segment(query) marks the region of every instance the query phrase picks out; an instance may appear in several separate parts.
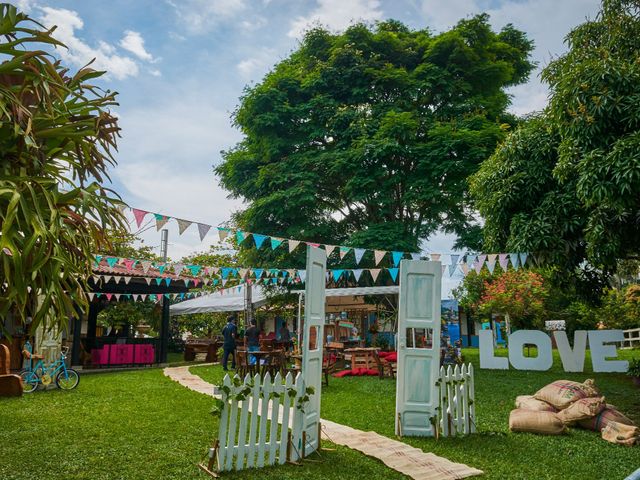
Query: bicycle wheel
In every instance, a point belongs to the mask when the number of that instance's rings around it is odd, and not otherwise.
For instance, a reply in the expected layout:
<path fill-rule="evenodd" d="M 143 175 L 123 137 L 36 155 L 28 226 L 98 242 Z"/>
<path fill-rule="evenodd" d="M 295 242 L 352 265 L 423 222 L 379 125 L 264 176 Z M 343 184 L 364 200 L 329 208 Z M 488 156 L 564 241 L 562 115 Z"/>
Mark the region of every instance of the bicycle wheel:
<path fill-rule="evenodd" d="M 36 373 L 28 370 L 25 370 L 19 373 L 22 380 L 23 388 L 23 393 L 31 393 L 37 389 L 39 383 L 39 379 Z"/>
<path fill-rule="evenodd" d="M 65 390 L 70 390 L 75 388 L 79 383 L 79 374 L 75 370 L 71 369 L 66 369 L 66 371 L 60 371 L 56 377 L 56 384 L 58 388 Z"/>

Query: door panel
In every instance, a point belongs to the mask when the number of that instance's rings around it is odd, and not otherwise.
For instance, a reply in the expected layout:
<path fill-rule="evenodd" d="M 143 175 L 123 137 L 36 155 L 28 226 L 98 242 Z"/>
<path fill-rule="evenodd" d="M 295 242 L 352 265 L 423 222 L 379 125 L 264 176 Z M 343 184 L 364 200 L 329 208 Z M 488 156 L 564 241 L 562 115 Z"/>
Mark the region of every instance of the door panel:
<path fill-rule="evenodd" d="M 400 267 L 400 286 L 398 316 L 398 353 L 396 403 L 396 434 L 412 436 L 434 436 L 431 418 L 435 416 L 438 403 L 435 383 L 438 377 L 440 358 L 440 310 L 441 278 L 442 272 L 440 262 L 430 262 L 415 260 L 402 260 Z"/>
<path fill-rule="evenodd" d="M 319 426 L 323 352 L 323 342 L 324 334 L 323 330 L 325 318 L 325 290 L 326 256 L 325 250 L 308 246 L 307 253 L 304 326 L 302 371 L 306 386 L 313 386 L 315 393 L 310 397 L 310 401 L 305 405 L 304 420 L 304 427 L 307 443 L 305 450 L 306 454 L 310 454 L 317 449 L 319 445 L 318 430 Z"/>

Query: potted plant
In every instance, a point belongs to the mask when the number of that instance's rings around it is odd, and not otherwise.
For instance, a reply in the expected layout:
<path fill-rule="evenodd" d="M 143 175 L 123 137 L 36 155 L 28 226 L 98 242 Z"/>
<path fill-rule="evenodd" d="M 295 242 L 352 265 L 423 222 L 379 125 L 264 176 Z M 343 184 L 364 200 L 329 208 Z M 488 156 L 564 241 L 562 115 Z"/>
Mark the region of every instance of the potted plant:
<path fill-rule="evenodd" d="M 640 387 L 640 358 L 635 358 L 630 360 L 627 375 L 631 376 L 632 380 L 636 386 Z"/>

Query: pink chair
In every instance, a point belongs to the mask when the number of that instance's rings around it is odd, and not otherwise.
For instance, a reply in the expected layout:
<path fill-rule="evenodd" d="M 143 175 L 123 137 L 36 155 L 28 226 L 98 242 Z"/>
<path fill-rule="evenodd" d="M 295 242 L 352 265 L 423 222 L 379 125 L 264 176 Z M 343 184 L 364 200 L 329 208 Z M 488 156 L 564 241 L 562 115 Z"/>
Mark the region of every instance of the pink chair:
<path fill-rule="evenodd" d="M 153 345 L 147 344 L 136 344 L 135 347 L 134 359 L 134 363 L 139 364 L 153 364 L 155 359 L 155 351 Z"/>
<path fill-rule="evenodd" d="M 92 364 L 95 366 L 109 365 L 109 361 L 110 345 L 104 345 L 99 349 L 92 349 L 91 353 L 92 359 Z"/>
<path fill-rule="evenodd" d="M 134 344 L 117 344 L 112 346 L 110 362 L 113 364 L 123 365 L 124 364 L 133 364 L 134 352 Z"/>

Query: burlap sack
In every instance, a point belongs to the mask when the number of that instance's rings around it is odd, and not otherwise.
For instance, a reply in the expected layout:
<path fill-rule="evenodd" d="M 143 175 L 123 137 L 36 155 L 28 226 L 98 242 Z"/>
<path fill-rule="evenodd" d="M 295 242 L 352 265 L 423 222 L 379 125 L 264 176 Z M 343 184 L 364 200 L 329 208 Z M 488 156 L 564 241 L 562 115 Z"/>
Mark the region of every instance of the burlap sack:
<path fill-rule="evenodd" d="M 511 410 L 509 421 L 509 429 L 514 432 L 524 432 L 553 435 L 558 435 L 566 432 L 566 427 L 556 413 L 544 411 L 536 411 L 520 409 Z"/>
<path fill-rule="evenodd" d="M 634 422 L 617 410 L 615 406 L 608 404 L 599 414 L 594 417 L 576 422 L 579 427 L 595 431 L 600 431 L 606 427 L 610 422 L 615 422 L 627 425 L 635 426 Z"/>
<path fill-rule="evenodd" d="M 607 441 L 614 443 L 628 446 L 632 446 L 637 443 L 640 443 L 640 428 L 613 421 L 608 423 L 606 427 L 602 431 L 602 438 Z"/>
<path fill-rule="evenodd" d="M 544 401 L 552 405 L 558 410 L 562 410 L 574 402 L 581 399 L 590 397 L 599 396 L 600 392 L 596 388 L 592 379 L 588 379 L 584 383 L 580 383 L 566 380 L 559 380 L 547 385 L 534 394 L 534 398 Z"/>
<path fill-rule="evenodd" d="M 537 400 L 531 395 L 521 395 L 516 397 L 515 404 L 516 408 L 519 409 L 537 411 L 542 411 L 557 412 L 557 410 L 551 405 L 541 400 Z"/>
<path fill-rule="evenodd" d="M 563 410 L 558 413 L 558 415 L 565 424 L 571 425 L 581 420 L 589 419 L 597 415 L 605 409 L 606 405 L 604 397 L 591 397 L 579 400 L 573 403 Z"/>

